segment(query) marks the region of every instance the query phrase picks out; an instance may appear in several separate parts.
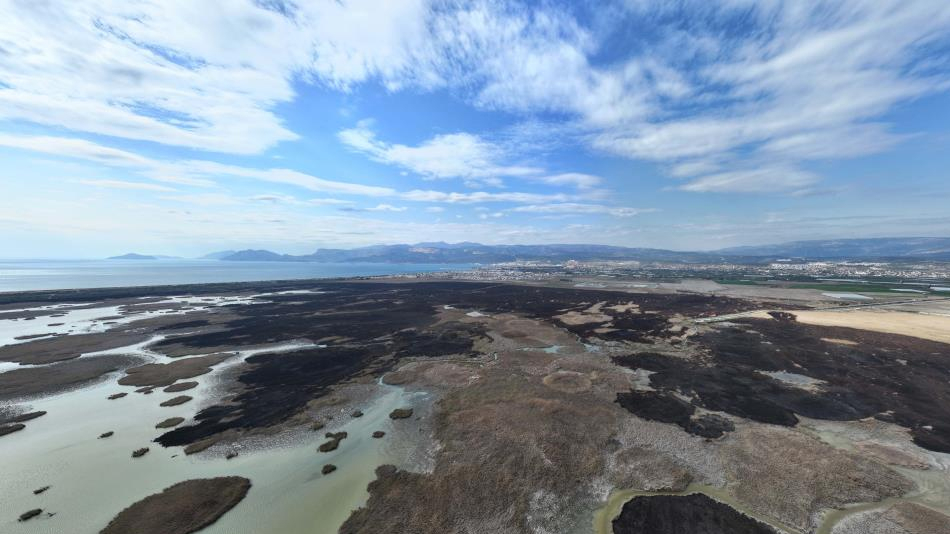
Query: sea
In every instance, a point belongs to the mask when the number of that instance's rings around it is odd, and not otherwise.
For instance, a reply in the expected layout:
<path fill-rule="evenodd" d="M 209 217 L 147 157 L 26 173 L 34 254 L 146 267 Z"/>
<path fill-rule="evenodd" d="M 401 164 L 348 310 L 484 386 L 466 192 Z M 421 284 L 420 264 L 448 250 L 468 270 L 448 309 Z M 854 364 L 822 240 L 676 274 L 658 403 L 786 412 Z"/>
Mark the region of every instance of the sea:
<path fill-rule="evenodd" d="M 466 270 L 472 268 L 472 264 L 345 263 L 275 262 L 232 262 L 216 260 L 162 260 L 0 260 L 0 292 L 11 292 L 41 290 L 212 283 L 370 276 Z"/>

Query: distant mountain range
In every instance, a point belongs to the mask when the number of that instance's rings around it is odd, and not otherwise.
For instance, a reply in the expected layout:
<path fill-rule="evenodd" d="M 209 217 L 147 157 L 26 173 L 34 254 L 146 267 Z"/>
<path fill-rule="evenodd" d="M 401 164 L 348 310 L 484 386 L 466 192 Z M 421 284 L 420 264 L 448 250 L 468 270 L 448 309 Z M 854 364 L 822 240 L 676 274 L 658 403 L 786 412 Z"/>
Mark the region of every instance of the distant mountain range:
<path fill-rule="evenodd" d="M 856 239 L 800 241 L 774 245 L 737 247 L 708 252 L 675 251 L 650 248 L 634 248 L 600 245 L 558 244 L 546 245 L 488 245 L 466 242 L 460 243 L 426 242 L 409 245 L 380 245 L 349 249 L 320 249 L 308 255 L 287 255 L 265 250 L 226 251 L 205 256 L 226 261 L 334 262 L 401 263 L 492 263 L 509 261 L 624 260 L 684 262 L 765 261 L 784 258 L 800 258 L 814 260 L 832 260 L 911 259 L 941 261 L 950 261 L 950 238 L 877 238 L 873 239 Z"/>
<path fill-rule="evenodd" d="M 110 257 L 106 259 L 115 260 L 156 260 L 159 258 L 156 256 L 146 255 L 134 253 L 127 253 L 122 255 Z"/>
<path fill-rule="evenodd" d="M 157 260 L 180 259 L 184 259 L 178 256 L 160 255 L 153 255 L 134 253 L 127 253 L 122 255 L 106 258 L 110 260 Z"/>
<path fill-rule="evenodd" d="M 486 245 L 468 242 L 456 243 L 433 242 L 393 245 L 379 245 L 349 249 L 318 249 L 313 254 L 299 255 L 282 254 L 266 250 L 226 250 L 204 255 L 200 259 L 231 261 L 304 262 L 341 263 L 355 262 L 378 263 L 418 263 L 422 264 L 443 263 L 494 263 L 510 261 L 627 260 L 696 263 L 739 262 L 749 263 L 764 262 L 781 259 L 834 260 L 913 260 L 950 261 L 950 238 L 874 238 L 868 239 L 812 240 L 769 245 L 735 247 L 706 252 L 675 251 L 651 248 L 635 248 L 599 245 L 565 244 L 539 245 Z M 165 259 L 170 257 L 130 253 L 108 259 L 137 260 Z"/>
<path fill-rule="evenodd" d="M 552 261 L 605 259 L 610 260 L 684 261 L 705 261 L 709 255 L 704 253 L 679 252 L 656 249 L 619 247 L 599 245 L 484 245 L 476 243 L 461 243 L 451 244 L 438 242 L 407 245 L 382 245 L 348 249 L 319 249 L 312 254 L 296 256 L 276 253 L 265 250 L 244 250 L 219 258 L 224 261 L 332 262 L 340 263 L 355 262 L 380 263 L 493 263 L 518 260 L 533 261 L 545 260 Z"/>
<path fill-rule="evenodd" d="M 784 257 L 818 259 L 899 259 L 950 260 L 950 238 L 879 238 L 799 241 L 773 245 L 736 247 L 719 250 L 719 254 L 735 256 Z"/>
<path fill-rule="evenodd" d="M 207 254 L 198 258 L 199 259 L 208 259 L 219 260 L 233 255 L 238 251 L 232 250 L 225 250 L 223 251 L 215 252 Z"/>

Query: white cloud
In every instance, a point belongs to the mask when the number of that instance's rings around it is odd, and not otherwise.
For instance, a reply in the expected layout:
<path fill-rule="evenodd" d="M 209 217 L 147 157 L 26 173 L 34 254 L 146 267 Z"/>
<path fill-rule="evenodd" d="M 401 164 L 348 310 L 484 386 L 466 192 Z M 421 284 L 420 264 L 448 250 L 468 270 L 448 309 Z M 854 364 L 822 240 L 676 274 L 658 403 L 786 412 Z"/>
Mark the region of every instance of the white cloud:
<path fill-rule="evenodd" d="M 283 204 L 301 206 L 334 206 L 351 204 L 353 201 L 331 198 L 322 198 L 300 199 L 291 195 L 275 193 L 267 193 L 252 196 L 248 199 L 257 202 L 276 204 Z"/>
<path fill-rule="evenodd" d="M 296 96 L 291 83 L 295 78 L 317 80 L 342 89 L 375 76 L 394 89 L 407 83 L 429 87 L 439 80 L 414 58 L 430 48 L 425 30 L 428 7 L 424 0 L 283 3 L 242 1 L 220 2 L 103 0 L 98 2 L 16 2 L 0 4 L 0 108 L 0 118 L 27 121 L 74 130 L 224 152 L 256 153 L 285 140 L 297 139 L 272 109 Z"/>
<path fill-rule="evenodd" d="M 117 166 L 140 167 L 150 165 L 151 161 L 137 154 L 101 145 L 81 139 L 47 136 L 29 136 L 0 134 L 0 146 L 45 153 L 51 155 L 73 157 L 111 166 Z"/>
<path fill-rule="evenodd" d="M 366 81 L 380 82 L 390 91 L 447 88 L 478 106 L 529 115 L 550 112 L 586 132 L 590 145 L 622 156 L 678 165 L 694 159 L 729 160 L 750 152 L 780 152 L 789 166 L 808 159 L 849 157 L 881 151 L 901 139 L 876 121 L 899 103 L 949 87 L 946 63 L 930 55 L 950 29 L 950 5 L 929 0 L 856 0 L 849 2 L 626 2 L 627 7 L 529 6 L 484 0 L 461 3 L 367 0 L 336 2 L 136 2 L 105 0 L 98 2 L 17 2 L 0 5 L 0 119 L 27 121 L 74 130 L 224 152 L 253 153 L 297 137 L 274 112 L 277 106 L 295 99 L 295 82 L 319 83 L 345 92 Z M 367 130 L 353 129 L 343 135 L 352 147 L 430 177 L 460 176 L 484 182 L 505 175 L 520 176 L 532 168 L 498 163 L 497 146 L 469 133 L 443 134 L 417 146 L 379 142 Z M 647 27 L 655 31 L 628 35 L 629 43 L 604 42 L 622 27 Z M 822 142 L 849 133 L 845 144 Z M 456 162 L 445 154 L 458 149 Z"/>
<path fill-rule="evenodd" d="M 80 159 L 108 167 L 127 169 L 135 169 L 153 180 L 184 185 L 199 186 L 205 187 L 214 185 L 213 181 L 207 179 L 185 176 L 172 164 L 148 158 L 135 153 L 106 146 L 82 139 L 74 138 L 47 136 L 5 135 L 0 134 L 0 146 L 37 152 L 54 156 Z"/>
<path fill-rule="evenodd" d="M 699 159 L 695 160 L 689 160 L 674 164 L 668 170 L 668 175 L 679 178 L 694 176 L 713 172 L 721 168 L 722 163 L 714 160 L 706 159 Z"/>
<path fill-rule="evenodd" d="M 817 159 L 854 157 L 883 151 L 905 138 L 890 132 L 887 124 L 869 121 L 884 114 L 901 102 L 948 88 L 948 71 L 927 66 L 928 46 L 945 37 L 950 29 L 950 5 L 925 1 L 870 0 L 849 2 L 766 2 L 737 5 L 690 2 L 667 9 L 680 10 L 674 18 L 699 10 L 704 14 L 690 30 L 689 40 L 673 32 L 665 43 L 677 42 L 676 54 L 691 61 L 679 69 L 705 88 L 709 105 L 680 113 L 680 101 L 660 102 L 655 115 L 645 120 L 617 124 L 591 134 L 593 146 L 624 156 L 673 163 L 672 174 L 677 177 L 702 176 L 724 161 L 731 167 L 749 167 L 766 160 L 782 167 L 782 173 L 741 171 L 702 177 L 682 188 L 691 191 L 784 191 L 820 179 L 798 168 L 801 163 Z M 743 9 L 752 32 L 731 32 L 728 23 Z M 664 41 L 650 44 L 655 51 L 664 49 Z M 638 14 L 649 18 L 649 9 Z"/>
<path fill-rule="evenodd" d="M 506 192 L 494 193 L 481 191 L 468 193 L 434 191 L 435 190 L 414 190 L 400 194 L 401 198 L 411 201 L 453 203 L 467 204 L 472 203 L 499 202 L 529 203 L 540 202 L 558 202 L 568 200 L 569 196 L 561 194 L 539 194 L 519 192 Z"/>
<path fill-rule="evenodd" d="M 630 217 L 638 215 L 658 211 L 655 209 L 649 208 L 614 207 L 603 205 L 579 203 L 554 203 L 550 204 L 528 205 L 515 207 L 509 210 L 514 212 L 544 214 L 550 215 L 557 214 L 586 214 L 584 215 L 596 214 L 609 215 L 619 217 Z"/>
<path fill-rule="evenodd" d="M 431 213 L 441 213 L 445 211 L 445 208 L 440 206 L 430 206 L 425 208 L 425 211 Z"/>
<path fill-rule="evenodd" d="M 396 193 L 392 188 L 328 180 L 290 169 L 260 169 L 223 164 L 215 162 L 200 160 L 187 160 L 174 165 L 180 172 L 190 176 L 217 177 L 226 176 L 247 178 L 257 180 L 291 185 L 318 192 L 370 196 L 389 196 Z"/>
<path fill-rule="evenodd" d="M 288 195 L 272 193 L 261 194 L 250 197 L 251 201 L 280 204 L 302 204 L 303 202 L 295 197 Z"/>
<path fill-rule="evenodd" d="M 403 212 L 407 210 L 407 208 L 402 206 L 396 206 L 384 203 L 371 207 L 362 208 L 348 207 L 340 208 L 341 211 L 356 212 Z"/>
<path fill-rule="evenodd" d="M 145 176 L 157 181 L 196 186 L 212 186 L 222 177 L 237 177 L 275 183 L 288 184 L 318 192 L 370 196 L 391 196 L 397 192 L 391 188 L 328 180 L 290 169 L 273 168 L 261 169 L 231 165 L 205 160 L 189 160 L 167 161 L 148 158 L 135 153 L 105 146 L 81 139 L 45 136 L 22 136 L 0 135 L 0 146 L 40 152 L 45 154 L 77 158 L 106 166 L 133 169 Z"/>
<path fill-rule="evenodd" d="M 837 128 L 810 130 L 804 129 L 800 132 L 773 139 L 763 144 L 760 150 L 772 157 L 778 156 L 796 159 L 819 159 L 841 157 L 853 157 L 880 152 L 911 136 L 894 134 L 887 131 L 886 125 L 869 123 L 856 126 L 845 126 Z"/>
<path fill-rule="evenodd" d="M 681 190 L 696 192 L 725 192 L 758 193 L 791 192 L 799 191 L 818 182 L 820 178 L 815 174 L 792 167 L 776 165 L 749 169 L 731 171 L 703 176 L 681 186 Z"/>
<path fill-rule="evenodd" d="M 488 141 L 476 135 L 464 132 L 438 135 L 416 146 L 388 143 L 378 140 L 374 132 L 370 129 L 371 121 L 363 120 L 354 128 L 344 130 L 338 133 L 339 139 L 350 148 L 366 154 L 376 161 L 408 169 L 428 179 L 464 178 L 466 186 L 475 187 L 486 186 L 503 187 L 502 177 L 512 177 L 559 187 L 567 186 L 589 191 L 604 181 L 598 176 L 580 173 L 544 174 L 545 170 L 539 167 L 526 165 L 510 165 L 502 163 L 511 156 L 497 143 Z"/>
<path fill-rule="evenodd" d="M 626 13 L 613 12 L 617 25 L 653 27 L 657 30 L 628 48 L 633 52 L 606 63 L 593 60 L 602 50 L 602 36 L 611 34 L 612 25 L 594 28 L 581 25 L 572 13 L 549 6 L 538 10 L 477 0 L 457 9 L 443 9 L 431 23 L 435 55 L 425 64 L 440 69 L 442 81 L 470 90 L 473 103 L 487 108 L 529 113 L 548 112 L 568 115 L 594 148 L 630 158 L 666 163 L 675 177 L 697 179 L 723 167 L 751 168 L 761 160 L 791 170 L 799 183 L 806 181 L 800 164 L 817 159 L 856 157 L 883 151 L 905 138 L 891 132 L 887 124 L 874 121 L 902 102 L 950 87 L 946 65 L 927 58 L 929 47 L 950 32 L 950 7 L 923 0 L 860 0 L 844 4 L 821 1 L 805 5 L 789 2 L 711 4 L 691 1 L 672 4 L 645 2 Z M 449 144 L 476 147 L 475 138 L 433 138 L 431 146 L 381 145 L 366 128 L 345 131 L 344 142 L 379 159 L 412 168 L 429 176 L 465 176 L 465 169 L 486 167 L 466 164 L 456 168 L 438 165 Z M 756 174 L 743 170 L 741 190 L 767 190 L 768 183 L 754 185 Z M 702 192 L 711 178 L 683 188 Z M 687 30 L 678 24 L 681 20 L 693 21 Z"/>
<path fill-rule="evenodd" d="M 367 211 L 376 211 L 399 212 L 403 212 L 407 210 L 407 208 L 403 206 L 394 206 L 390 204 L 379 204 L 376 206 L 371 208 L 367 208 Z"/>
<path fill-rule="evenodd" d="M 226 206 L 243 204 L 242 199 L 226 193 L 185 193 L 187 194 L 171 195 L 161 197 L 162 199 L 177 202 L 202 206 Z"/>
<path fill-rule="evenodd" d="M 492 203 L 533 203 L 566 202 L 577 197 L 565 194 L 544 194 L 513 191 L 493 192 L 480 191 L 464 192 L 425 190 L 398 191 L 393 188 L 328 180 L 297 171 L 278 168 L 262 169 L 232 165 L 206 160 L 165 161 L 148 158 L 132 152 L 120 150 L 79 139 L 42 136 L 0 136 L 0 146 L 36 151 L 46 154 L 76 158 L 122 169 L 130 169 L 141 175 L 155 180 L 193 186 L 218 185 L 218 190 L 236 178 L 289 185 L 317 192 L 366 197 L 390 197 L 416 202 L 459 204 Z M 261 203 L 322 206 L 352 204 L 351 200 L 331 198 L 316 198 L 305 200 L 283 193 L 261 193 L 246 198 Z M 189 193 L 163 197 L 170 200 L 201 205 L 241 204 L 245 199 L 226 193 L 214 192 L 210 193 Z M 591 197 L 600 195 L 602 191 L 587 188 L 599 182 L 599 177 L 581 174 L 564 174 L 551 177 L 543 176 L 538 179 L 557 185 L 572 185 L 582 190 L 584 196 Z M 97 180 L 88 184 L 156 191 L 175 191 L 162 185 L 112 180 Z M 399 212 L 407 209 L 384 203 L 362 210 L 347 208 L 353 211 L 382 211 Z M 434 211 L 442 208 L 435 206 L 426 209 Z"/>
<path fill-rule="evenodd" d="M 165 192 L 175 191 L 175 189 L 155 184 L 103 179 L 84 179 L 77 182 L 86 185 L 105 188 L 133 190 L 160 191 Z"/>
<path fill-rule="evenodd" d="M 579 189 L 589 189 L 600 184 L 603 180 L 598 176 L 580 173 L 564 173 L 562 174 L 551 175 L 532 178 L 530 180 L 541 182 L 550 185 L 561 186 L 568 185 L 573 186 Z"/>
<path fill-rule="evenodd" d="M 474 101 L 483 107 L 525 112 L 566 112 L 576 114 L 594 125 L 642 117 L 648 112 L 647 92 L 640 87 L 648 82 L 643 74 L 647 67 L 633 68 L 595 68 L 588 58 L 598 51 L 597 37 L 588 29 L 583 27 L 569 14 L 552 8 L 539 9 L 494 2 L 472 2 L 437 19 L 433 23 L 435 38 L 444 44 L 449 58 L 442 67 L 453 75 L 444 77 L 477 87 Z"/>
<path fill-rule="evenodd" d="M 352 204 L 353 201 L 339 199 L 329 198 L 314 198 L 303 201 L 305 203 L 311 205 L 317 206 L 332 205 L 341 205 Z"/>
<path fill-rule="evenodd" d="M 950 31 L 950 4 L 928 0 L 871 0 L 796 2 L 626 1 L 627 7 L 542 4 L 529 7 L 496 1 L 451 2 L 360 0 L 291 3 L 266 1 L 196 2 L 186 0 L 70 2 L 54 1 L 0 3 L 0 121 L 54 129 L 237 154 L 254 154 L 298 137 L 278 112 L 309 84 L 348 93 L 377 82 L 390 91 L 440 91 L 523 125 L 534 144 L 505 138 L 503 133 L 464 133 L 456 123 L 425 141 L 378 137 L 366 122 L 338 134 L 346 145 L 377 160 L 430 179 L 457 178 L 479 189 L 463 192 L 425 190 L 374 183 L 341 182 L 287 168 L 251 167 L 207 161 L 190 154 L 185 160 L 163 160 L 73 137 L 0 135 L 0 145 L 107 166 L 117 179 L 85 180 L 87 186 L 173 193 L 162 198 L 205 206 L 248 206 L 251 193 L 223 193 L 235 180 L 287 185 L 313 192 L 315 196 L 371 197 L 373 201 L 466 204 L 514 203 L 520 213 L 632 216 L 644 210 L 615 207 L 599 176 L 545 170 L 537 163 L 552 145 L 576 151 L 578 143 L 627 158 L 655 162 L 679 180 L 670 189 L 693 192 L 816 194 L 824 190 L 814 161 L 862 156 L 887 150 L 914 134 L 895 133 L 888 114 L 903 103 L 950 88 L 950 70 L 944 53 Z M 300 199 L 263 193 L 255 198 L 261 210 L 306 206 L 345 206 L 352 201 L 332 198 Z M 477 190 L 511 185 L 509 177 L 563 189 L 570 194 Z M 406 209 L 392 204 L 377 204 L 374 211 Z M 204 187 L 210 190 L 194 194 L 187 187 Z"/>
<path fill-rule="evenodd" d="M 946 61 L 933 57 L 950 31 L 950 6 L 925 0 L 859 0 L 852 2 L 736 2 L 716 4 L 689 0 L 677 3 L 639 2 L 626 14 L 614 11 L 615 25 L 651 27 L 655 30 L 626 47 L 632 52 L 606 62 L 594 60 L 605 52 L 601 39 L 617 28 L 609 23 L 596 27 L 583 26 L 572 13 L 549 6 L 541 9 L 478 1 L 442 13 L 432 24 L 434 41 L 444 49 L 435 64 L 448 74 L 441 77 L 471 91 L 473 102 L 486 108 L 528 113 L 543 112 L 566 114 L 593 147 L 625 157 L 669 164 L 675 177 L 696 178 L 715 172 L 720 165 L 743 168 L 765 161 L 793 170 L 798 182 L 805 182 L 801 164 L 817 159 L 848 158 L 881 152 L 904 139 L 879 119 L 900 103 L 950 87 Z M 768 183 L 751 186 L 757 177 L 744 171 L 743 190 L 767 190 Z"/>
<path fill-rule="evenodd" d="M 405 168 L 429 179 L 463 178 L 477 182 L 490 181 L 489 185 L 500 185 L 499 178 L 507 176 L 526 176 L 541 173 L 541 169 L 529 166 L 503 165 L 498 162 L 505 158 L 504 151 L 498 146 L 472 134 L 464 132 L 438 135 L 416 146 L 381 142 L 365 122 L 354 128 L 341 131 L 338 136 L 342 142 L 353 149 L 367 154 L 376 161 Z"/>

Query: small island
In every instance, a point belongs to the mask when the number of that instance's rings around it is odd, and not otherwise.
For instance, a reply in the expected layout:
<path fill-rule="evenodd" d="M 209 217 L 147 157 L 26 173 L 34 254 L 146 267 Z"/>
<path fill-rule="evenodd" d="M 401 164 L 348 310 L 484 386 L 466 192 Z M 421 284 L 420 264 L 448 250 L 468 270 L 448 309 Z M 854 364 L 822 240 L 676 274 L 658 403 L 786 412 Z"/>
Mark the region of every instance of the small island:
<path fill-rule="evenodd" d="M 173 485 L 158 493 L 147 497 L 133 504 L 119 513 L 101 532 L 101 534 L 140 533 L 187 534 L 198 531 L 213 523 L 242 500 L 252 485 L 249 479 L 234 476 L 216 478 L 187 480 Z"/>
<path fill-rule="evenodd" d="M 187 534 L 198 531 L 213 523 L 242 500 L 251 486 L 251 481 L 241 477 L 219 477 L 187 480 L 166 488 L 159 493 L 149 496 L 123 510 L 99 534 L 115 534 L 133 532 L 140 534 L 158 533 L 167 534 Z"/>
<path fill-rule="evenodd" d="M 106 259 L 113 260 L 154 260 L 158 259 L 154 256 L 134 253 L 127 253 L 122 255 L 110 257 Z"/>

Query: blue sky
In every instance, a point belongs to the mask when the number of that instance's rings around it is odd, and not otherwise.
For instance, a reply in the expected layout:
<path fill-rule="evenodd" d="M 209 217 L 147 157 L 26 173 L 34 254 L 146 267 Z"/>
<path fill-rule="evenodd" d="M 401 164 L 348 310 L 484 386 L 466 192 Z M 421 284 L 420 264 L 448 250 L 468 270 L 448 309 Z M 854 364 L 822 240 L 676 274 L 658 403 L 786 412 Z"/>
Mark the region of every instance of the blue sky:
<path fill-rule="evenodd" d="M 0 231 L 3 257 L 94 257 L 130 251 L 191 256 L 227 248 L 265 248 L 295 254 L 319 248 L 442 240 L 493 243 L 594 243 L 697 250 L 819 237 L 950 236 L 950 3 L 929 0 L 822 2 L 745 1 L 459 2 L 409 0 L 137 2 L 0 2 Z"/>

